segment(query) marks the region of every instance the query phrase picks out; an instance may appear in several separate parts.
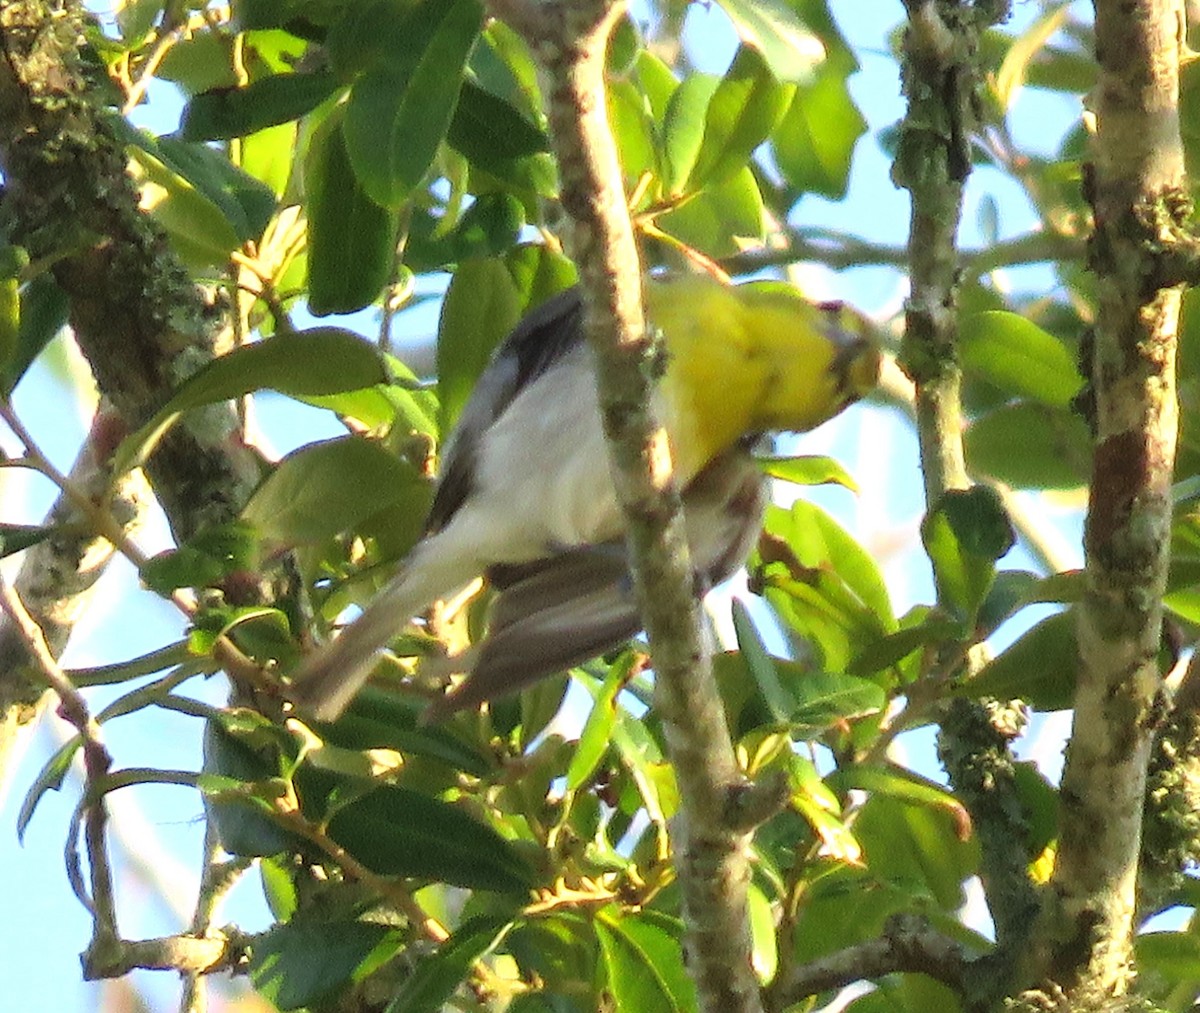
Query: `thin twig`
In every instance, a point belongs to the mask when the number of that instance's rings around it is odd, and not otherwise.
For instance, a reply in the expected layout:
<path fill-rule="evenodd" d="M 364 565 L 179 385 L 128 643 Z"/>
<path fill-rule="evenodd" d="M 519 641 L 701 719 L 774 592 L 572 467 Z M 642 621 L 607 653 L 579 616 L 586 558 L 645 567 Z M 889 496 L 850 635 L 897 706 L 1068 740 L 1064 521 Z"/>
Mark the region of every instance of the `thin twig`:
<path fill-rule="evenodd" d="M 41 629 L 29 614 L 20 598 L 4 578 L 0 575 L 0 607 L 19 634 L 42 677 L 60 699 L 59 714 L 78 730 L 81 739 L 85 771 L 84 806 L 85 837 L 91 880 L 91 910 L 94 921 L 93 942 L 115 940 L 118 936 L 112 886 L 112 875 L 105 844 L 106 806 L 97 788 L 107 775 L 113 761 L 103 741 L 100 727 L 90 713 L 85 700 L 62 671 L 49 648 Z"/>
<path fill-rule="evenodd" d="M 106 539 L 141 572 L 150 559 L 127 535 L 124 529 L 109 511 L 98 505 L 68 476 L 58 470 L 42 451 L 9 402 L 0 399 L 0 418 L 13 432 L 25 449 L 25 458 L 29 466 L 50 480 L 76 507 L 96 534 Z M 269 691 L 273 690 L 274 684 L 259 665 L 244 654 L 228 636 L 221 636 L 213 645 L 212 654 L 223 669 L 237 682 Z M 175 591 L 169 599 L 187 619 L 195 620 L 196 606 L 183 591 Z"/>

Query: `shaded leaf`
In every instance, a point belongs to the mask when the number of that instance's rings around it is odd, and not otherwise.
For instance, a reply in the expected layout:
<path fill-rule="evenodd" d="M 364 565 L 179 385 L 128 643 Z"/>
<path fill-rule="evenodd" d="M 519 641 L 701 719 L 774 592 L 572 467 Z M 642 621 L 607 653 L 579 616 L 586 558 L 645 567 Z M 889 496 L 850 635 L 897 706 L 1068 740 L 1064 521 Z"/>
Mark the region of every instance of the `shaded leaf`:
<path fill-rule="evenodd" d="M 973 625 L 979 609 L 995 578 L 995 562 L 1015 544 L 1015 535 L 997 493 L 985 486 L 976 486 L 968 490 L 948 490 L 921 523 L 921 536 L 933 567 L 939 602 Z"/>
<path fill-rule="evenodd" d="M 329 836 L 370 869 L 379 874 L 425 878 L 468 888 L 522 893 L 532 885 L 532 874 L 523 860 L 494 830 L 453 806 L 408 789 L 384 785 L 338 811 L 329 824 Z"/>
<path fill-rule="evenodd" d="M 383 690 L 368 685 L 357 693 L 344 714 L 335 723 L 316 725 L 324 740 L 345 749 L 394 749 L 406 755 L 428 757 L 478 777 L 486 776 L 492 765 L 476 750 L 442 728 L 421 724 L 421 715 L 427 705 L 425 700 L 414 702 L 396 693 Z"/>
<path fill-rule="evenodd" d="M 249 968 L 251 979 L 264 998 L 286 1011 L 300 1009 L 330 995 L 350 982 L 358 980 L 401 947 L 404 933 L 388 926 L 357 921 L 320 922 L 294 920 L 277 926 L 255 938 Z"/>
<path fill-rule="evenodd" d="M 901 629 L 875 641 L 853 659 L 847 667 L 847 672 L 852 675 L 865 676 L 895 665 L 919 649 L 960 638 L 963 632 L 962 622 L 944 618 L 932 618 L 914 626 Z"/>
<path fill-rule="evenodd" d="M 265 540 L 290 546 L 321 543 L 343 532 L 351 530 L 381 511 L 397 504 L 405 505 L 398 517 L 408 519 L 408 530 L 402 537 L 411 544 L 418 537 L 433 496 L 430 482 L 418 469 L 384 449 L 379 442 L 356 435 L 306 445 L 283 459 L 256 490 L 242 512 L 242 517 L 254 525 Z"/>
<path fill-rule="evenodd" d="M 309 73 L 277 74 L 262 78 L 240 88 L 216 88 L 194 96 L 184 110 L 180 132 L 183 139 L 189 141 L 221 140 L 245 136 L 267 128 L 293 120 L 311 111 L 334 92 L 338 85 L 337 78 L 326 70 Z"/>
<path fill-rule="evenodd" d="M 24 835 L 37 806 L 47 791 L 59 791 L 72 762 L 82 743 L 80 736 L 75 735 L 57 749 L 45 763 L 33 781 L 22 802 L 16 821 L 16 829 L 19 842 L 24 843 Z"/>
<path fill-rule="evenodd" d="M 958 693 L 973 696 L 989 696 L 1001 699 L 1022 698 L 1037 710 L 1048 711 L 1067 709 L 1072 705 L 1079 664 L 1074 615 L 1070 610 L 1054 615 L 1035 625 L 981 670 L 978 674 L 958 687 Z"/>
<path fill-rule="evenodd" d="M 446 137 L 448 143 L 472 162 L 486 169 L 503 171 L 511 161 L 549 151 L 549 140 L 545 132 L 505 100 L 467 79 L 463 84 Z"/>
<path fill-rule="evenodd" d="M 413 972 L 405 981 L 387 1008 L 386 1013 L 439 1013 L 469 973 L 472 965 L 498 945 L 512 925 L 511 919 L 495 916 L 477 916 L 464 923 L 430 955 L 420 960 Z"/>
<path fill-rule="evenodd" d="M 313 133 L 305 160 L 305 205 L 307 213 L 308 257 L 308 306 L 315 315 L 352 312 L 374 302 L 393 271 L 398 220 L 396 213 L 381 206 L 371 196 L 353 168 L 342 129 L 345 112 L 340 106 Z"/>
<path fill-rule="evenodd" d="M 52 527 L 5 523 L 0 523 L 0 558 L 14 554 L 39 543 L 57 532 L 58 528 Z"/>
<path fill-rule="evenodd" d="M 140 463 L 156 441 L 183 412 L 209 404 L 241 397 L 262 388 L 297 397 L 324 395 L 370 387 L 389 380 L 378 351 L 353 332 L 331 327 L 321 327 L 293 334 L 282 333 L 239 348 L 210 362 L 179 386 L 153 419 L 123 442 L 114 456 L 114 471 L 118 474 Z"/>
<path fill-rule="evenodd" d="M 246 797 L 236 797 L 232 791 L 204 792 L 205 809 L 216 828 L 223 849 L 231 855 L 254 857 L 272 855 L 291 850 L 300 850 L 301 842 L 277 824 L 270 813 L 269 804 L 248 792 Z M 230 787 L 266 782 L 279 777 L 279 766 L 254 749 L 244 740 L 231 734 L 220 720 L 206 721 L 203 742 L 203 770 L 211 787 L 230 780 Z"/>
<path fill-rule="evenodd" d="M 5 360 L 0 381 L 4 393 L 11 393 L 33 362 L 67 324 L 69 304 L 66 294 L 55 282 L 52 274 L 46 273 L 37 276 L 22 287 L 20 294 L 20 307 L 15 346 Z"/>

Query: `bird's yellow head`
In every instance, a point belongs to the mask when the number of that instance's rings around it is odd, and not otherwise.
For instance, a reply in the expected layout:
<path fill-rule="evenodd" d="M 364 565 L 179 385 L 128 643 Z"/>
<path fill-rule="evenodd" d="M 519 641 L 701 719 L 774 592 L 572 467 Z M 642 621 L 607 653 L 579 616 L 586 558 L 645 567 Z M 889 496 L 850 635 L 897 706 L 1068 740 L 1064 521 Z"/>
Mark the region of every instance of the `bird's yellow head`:
<path fill-rule="evenodd" d="M 879 352 L 866 319 L 841 304 L 816 305 L 805 300 L 790 284 L 763 280 L 730 287 L 708 277 L 692 276 L 646 284 L 646 301 L 650 322 L 662 330 L 668 351 L 667 373 L 664 380 L 676 461 L 683 482 L 689 480 L 706 463 L 745 435 L 769 431 L 805 431 L 816 427 L 871 390 L 878 380 Z"/>

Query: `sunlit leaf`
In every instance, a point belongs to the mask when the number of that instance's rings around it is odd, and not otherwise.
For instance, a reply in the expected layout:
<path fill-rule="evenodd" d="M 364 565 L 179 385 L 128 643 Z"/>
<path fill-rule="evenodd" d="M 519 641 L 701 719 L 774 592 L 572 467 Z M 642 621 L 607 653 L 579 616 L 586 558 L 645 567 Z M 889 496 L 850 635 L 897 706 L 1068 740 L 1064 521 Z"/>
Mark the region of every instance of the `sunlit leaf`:
<path fill-rule="evenodd" d="M 1084 383 L 1077 371 L 1074 357 L 1059 340 L 1020 314 L 1000 311 L 991 311 L 966 316 L 960 324 L 960 349 L 964 366 L 979 373 L 1007 394 L 1033 399 L 1052 407 L 1067 408 Z"/>
<path fill-rule="evenodd" d="M 825 56 L 825 49 L 820 39 L 801 22 L 790 5 L 781 0 L 720 0 L 720 6 L 730 18 L 742 42 L 760 53 L 775 76 L 782 81 L 803 81 L 811 74 L 813 69 Z"/>

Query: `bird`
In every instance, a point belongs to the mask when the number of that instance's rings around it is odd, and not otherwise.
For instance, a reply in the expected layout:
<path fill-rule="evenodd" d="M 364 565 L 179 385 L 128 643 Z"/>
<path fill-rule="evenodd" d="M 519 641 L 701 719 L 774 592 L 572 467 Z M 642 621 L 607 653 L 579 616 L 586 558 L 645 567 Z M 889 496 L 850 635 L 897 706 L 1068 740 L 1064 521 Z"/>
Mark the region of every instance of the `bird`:
<path fill-rule="evenodd" d="M 423 533 L 391 579 L 355 620 L 300 662 L 285 693 L 299 712 L 320 721 L 336 720 L 371 673 L 380 653 L 420 612 L 484 575 L 494 592 L 486 636 L 453 661 L 467 677 L 425 710 L 427 723 L 499 697 L 612 650 L 642 629 L 629 568 L 623 520 L 610 474 L 593 368 L 593 351 L 584 334 L 582 293 L 576 286 L 551 297 L 526 315 L 499 346 L 478 380 L 441 452 L 440 474 Z M 757 280 L 734 285 L 705 274 L 646 277 L 643 294 L 648 320 L 661 335 L 665 358 L 653 405 L 667 432 L 699 597 L 738 570 L 755 544 L 767 498 L 765 479 L 753 456 L 754 441 L 768 432 L 812 430 L 867 393 L 877 384 L 880 354 L 866 319 L 841 303 L 811 303 L 785 281 Z"/>

